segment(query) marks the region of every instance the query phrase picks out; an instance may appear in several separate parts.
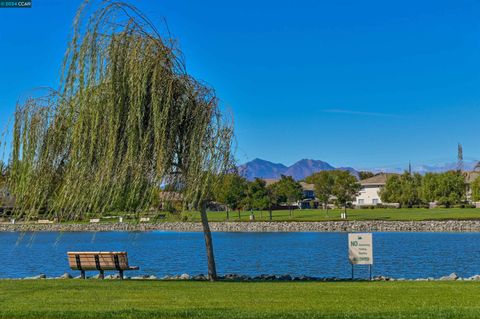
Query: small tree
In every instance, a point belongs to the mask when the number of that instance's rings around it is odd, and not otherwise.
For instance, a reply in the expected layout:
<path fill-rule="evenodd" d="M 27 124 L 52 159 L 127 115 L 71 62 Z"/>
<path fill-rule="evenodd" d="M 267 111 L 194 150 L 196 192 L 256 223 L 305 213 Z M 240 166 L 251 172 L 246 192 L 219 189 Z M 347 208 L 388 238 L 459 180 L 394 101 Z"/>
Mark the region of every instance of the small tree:
<path fill-rule="evenodd" d="M 269 200 L 267 192 L 266 183 L 263 179 L 257 178 L 253 181 L 248 183 L 245 200 L 245 204 L 247 208 L 254 210 L 261 210 L 266 209 L 269 205 Z"/>
<path fill-rule="evenodd" d="M 402 191 L 400 201 L 404 206 L 410 207 L 421 204 L 422 200 L 421 199 L 421 194 L 422 176 L 417 173 L 412 175 L 412 174 L 406 172 L 401 176 L 402 184 Z"/>
<path fill-rule="evenodd" d="M 333 191 L 334 196 L 336 196 L 338 204 L 343 206 L 346 213 L 348 203 L 354 200 L 358 193 L 361 187 L 356 178 L 347 171 L 335 171 L 335 181 Z"/>
<path fill-rule="evenodd" d="M 271 184 L 266 187 L 266 191 L 268 202 L 269 216 L 269 220 L 271 221 L 273 220 L 272 211 L 272 207 L 273 205 L 277 205 L 279 201 L 279 197 L 277 193 L 276 184 L 274 183 L 275 184 Z"/>
<path fill-rule="evenodd" d="M 480 176 L 478 176 L 471 184 L 471 199 L 474 201 L 480 201 Z"/>
<path fill-rule="evenodd" d="M 437 194 L 436 194 L 438 187 L 438 176 L 440 175 L 433 173 L 427 173 L 423 178 L 421 188 L 421 196 L 422 200 L 426 202 L 426 203 L 433 202 L 437 199 Z"/>
<path fill-rule="evenodd" d="M 230 174 L 225 174 L 219 177 L 220 179 L 215 188 L 214 192 L 214 196 L 215 200 L 226 205 L 227 207 L 226 216 L 227 214 L 227 221 L 229 218 L 229 209 L 234 210 L 238 210 L 241 208 L 241 204 L 243 200 L 246 195 L 247 185 L 247 180 L 243 177 L 237 174 L 233 173 L 228 173 Z"/>
<path fill-rule="evenodd" d="M 462 201 L 465 197 L 465 181 L 464 177 L 461 172 L 455 171 L 449 171 L 438 175 L 438 185 L 436 193 L 436 197 L 439 204 L 449 207 Z"/>
<path fill-rule="evenodd" d="M 328 204 L 330 199 L 334 194 L 335 183 L 335 179 L 336 171 L 320 171 L 322 172 L 315 173 L 310 176 L 306 178 L 306 181 L 314 185 L 315 193 L 316 196 L 328 213 Z"/>
<path fill-rule="evenodd" d="M 385 187 L 381 190 L 380 195 L 383 202 L 395 203 L 399 203 L 403 207 L 411 207 L 415 205 L 422 203 L 421 196 L 422 176 L 419 174 L 411 174 L 408 172 L 403 173 L 405 174 L 399 175 L 394 175 L 388 178 Z"/>
<path fill-rule="evenodd" d="M 382 201 L 382 202 L 391 203 L 395 203 L 399 202 L 401 195 L 402 187 L 400 177 L 399 175 L 393 175 L 387 179 L 385 186 L 381 189 L 380 193 L 380 197 Z"/>
<path fill-rule="evenodd" d="M 359 179 L 362 180 L 375 176 L 376 175 L 372 172 L 368 171 L 362 171 L 358 172 L 359 175 Z"/>
<path fill-rule="evenodd" d="M 303 196 L 303 190 L 300 184 L 294 180 L 291 176 L 286 176 L 282 175 L 280 180 L 276 183 L 275 190 L 276 188 L 277 195 L 280 201 L 287 204 L 289 208 L 289 212 L 290 218 L 292 215 L 292 203 L 300 200 Z"/>

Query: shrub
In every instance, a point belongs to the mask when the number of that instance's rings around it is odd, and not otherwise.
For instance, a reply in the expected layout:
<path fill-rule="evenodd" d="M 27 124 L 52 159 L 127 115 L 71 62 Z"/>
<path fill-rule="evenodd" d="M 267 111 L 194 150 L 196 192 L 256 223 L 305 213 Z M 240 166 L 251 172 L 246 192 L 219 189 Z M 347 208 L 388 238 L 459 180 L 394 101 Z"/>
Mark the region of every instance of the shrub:
<path fill-rule="evenodd" d="M 377 207 L 373 205 L 372 205 L 363 205 L 358 207 L 361 209 L 373 209 Z"/>
<path fill-rule="evenodd" d="M 476 206 L 472 204 L 468 204 L 462 203 L 463 204 L 459 204 L 451 206 L 453 208 L 476 208 Z"/>
<path fill-rule="evenodd" d="M 427 204 L 419 204 L 417 205 L 412 205 L 411 208 L 422 209 L 429 209 L 429 205 Z"/>

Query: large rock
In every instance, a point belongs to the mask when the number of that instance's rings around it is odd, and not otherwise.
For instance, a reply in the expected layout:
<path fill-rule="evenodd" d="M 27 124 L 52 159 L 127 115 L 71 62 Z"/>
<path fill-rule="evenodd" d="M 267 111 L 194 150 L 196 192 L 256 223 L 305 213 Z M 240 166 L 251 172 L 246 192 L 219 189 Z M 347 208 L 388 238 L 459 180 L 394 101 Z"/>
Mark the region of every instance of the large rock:
<path fill-rule="evenodd" d="M 390 281 L 392 278 L 385 276 L 376 276 L 372 278 L 374 279 L 372 280 L 377 281 Z"/>
<path fill-rule="evenodd" d="M 226 274 L 223 278 L 224 280 L 239 281 L 241 277 L 237 274 Z"/>
<path fill-rule="evenodd" d="M 64 273 L 64 274 L 58 277 L 58 279 L 72 279 L 73 277 L 68 273 Z"/>
<path fill-rule="evenodd" d="M 209 279 L 204 275 L 202 274 L 198 274 L 200 275 L 193 276 L 191 279 L 193 280 L 200 281 L 205 281 Z"/>
<path fill-rule="evenodd" d="M 459 277 L 454 273 L 451 274 L 447 276 L 440 277 L 439 280 L 446 281 L 454 281 L 458 279 Z"/>
<path fill-rule="evenodd" d="M 129 279 L 136 280 L 141 280 L 150 279 L 150 275 L 143 275 L 139 276 L 134 276 Z"/>
<path fill-rule="evenodd" d="M 266 274 L 262 274 L 253 278 L 254 280 L 265 281 L 271 281 L 276 279 L 276 276 L 274 275 Z"/>
<path fill-rule="evenodd" d="M 30 277 L 26 277 L 23 279 L 30 280 L 35 280 L 42 279 L 46 279 L 46 275 L 44 274 L 38 274 L 40 275 Z"/>
<path fill-rule="evenodd" d="M 283 281 L 290 281 L 292 280 L 292 276 L 288 274 L 283 274 L 285 275 L 280 275 L 278 278 L 278 280 Z"/>
<path fill-rule="evenodd" d="M 294 277 L 293 280 L 296 281 L 306 281 L 310 280 L 310 277 L 304 276 L 296 276 L 298 277 Z"/>
<path fill-rule="evenodd" d="M 190 280 L 191 278 L 192 277 L 188 274 L 185 273 L 181 275 L 177 278 L 180 280 Z"/>
<path fill-rule="evenodd" d="M 480 275 L 476 275 L 472 276 L 466 279 L 468 280 L 479 281 L 480 279 Z"/>

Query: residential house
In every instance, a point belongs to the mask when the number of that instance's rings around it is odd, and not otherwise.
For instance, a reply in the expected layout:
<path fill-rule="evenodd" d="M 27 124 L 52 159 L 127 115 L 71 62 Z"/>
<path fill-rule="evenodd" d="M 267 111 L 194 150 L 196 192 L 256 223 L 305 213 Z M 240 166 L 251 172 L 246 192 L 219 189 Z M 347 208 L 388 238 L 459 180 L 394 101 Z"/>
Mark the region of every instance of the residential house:
<path fill-rule="evenodd" d="M 385 185 L 388 179 L 392 176 L 398 174 L 390 173 L 381 173 L 374 176 L 360 181 L 361 188 L 358 195 L 353 203 L 356 206 L 373 205 L 382 204 L 382 201 L 380 197 L 380 191 Z"/>
<path fill-rule="evenodd" d="M 318 208 L 319 204 L 319 202 L 316 198 L 314 188 L 314 184 L 310 184 L 305 182 L 300 182 L 301 187 L 302 185 L 303 195 L 303 199 L 297 203 L 300 209 L 317 208 Z"/>
<path fill-rule="evenodd" d="M 308 199 L 310 200 L 315 199 L 314 184 L 310 184 L 305 182 L 300 182 L 299 184 L 302 186 L 303 194 L 304 199 Z"/>

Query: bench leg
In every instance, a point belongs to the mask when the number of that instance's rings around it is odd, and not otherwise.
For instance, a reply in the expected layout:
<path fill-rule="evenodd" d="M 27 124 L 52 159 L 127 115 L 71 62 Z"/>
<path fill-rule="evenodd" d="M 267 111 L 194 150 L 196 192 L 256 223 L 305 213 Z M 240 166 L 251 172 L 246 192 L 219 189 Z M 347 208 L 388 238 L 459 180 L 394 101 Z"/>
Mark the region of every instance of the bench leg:
<path fill-rule="evenodd" d="M 104 279 L 104 271 L 102 270 L 100 270 L 99 277 L 99 279 Z"/>
<path fill-rule="evenodd" d="M 121 280 L 125 279 L 124 278 L 124 274 L 123 270 L 119 270 L 119 275 Z"/>
<path fill-rule="evenodd" d="M 81 279 L 86 279 L 85 271 L 83 270 L 81 270 Z"/>

